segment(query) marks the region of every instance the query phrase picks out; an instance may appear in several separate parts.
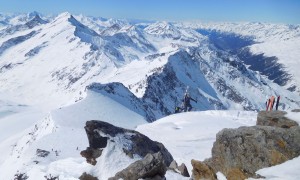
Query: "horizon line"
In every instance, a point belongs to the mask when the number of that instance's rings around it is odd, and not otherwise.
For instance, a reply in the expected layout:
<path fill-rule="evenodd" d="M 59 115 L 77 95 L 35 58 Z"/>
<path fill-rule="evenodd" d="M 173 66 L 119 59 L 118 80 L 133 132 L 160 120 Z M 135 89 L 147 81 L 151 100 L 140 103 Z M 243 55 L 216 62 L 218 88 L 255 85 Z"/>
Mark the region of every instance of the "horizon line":
<path fill-rule="evenodd" d="M 291 23 L 277 22 L 257 21 L 251 21 L 243 20 L 239 21 L 223 20 L 218 20 L 198 19 L 182 19 L 178 20 L 168 19 L 154 19 L 134 18 L 121 18 L 109 17 L 101 16 L 89 15 L 85 13 L 73 13 L 69 11 L 63 11 L 56 13 L 42 13 L 36 10 L 32 10 L 34 11 L 22 12 L 0 12 L 0 14 L 5 15 L 28 15 L 32 13 L 36 13 L 39 15 L 46 16 L 44 17 L 51 16 L 58 16 L 61 14 L 68 13 L 75 16 L 79 16 L 81 15 L 87 17 L 102 18 L 108 20 L 110 19 L 131 21 L 148 21 L 149 23 L 156 22 L 161 22 L 165 21 L 171 23 L 187 23 L 191 22 L 202 23 L 259 23 L 268 24 L 287 25 L 293 25 L 300 26 L 300 23 Z"/>

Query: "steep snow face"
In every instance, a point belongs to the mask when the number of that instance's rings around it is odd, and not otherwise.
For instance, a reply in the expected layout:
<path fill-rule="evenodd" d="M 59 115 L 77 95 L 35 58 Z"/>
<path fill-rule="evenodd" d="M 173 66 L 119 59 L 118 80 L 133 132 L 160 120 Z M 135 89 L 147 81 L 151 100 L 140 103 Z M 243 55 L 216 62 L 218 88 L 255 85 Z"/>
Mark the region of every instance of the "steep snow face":
<path fill-rule="evenodd" d="M 133 126 L 130 124 L 138 124 L 139 121 L 135 121 L 135 119 L 144 119 L 150 120 L 151 118 L 153 121 L 153 116 L 150 111 L 145 111 L 144 108 L 145 104 L 126 88 L 123 84 L 119 83 L 100 84 L 94 83 L 88 86 L 87 85 L 87 90 L 100 94 L 105 97 L 110 98 L 116 102 L 122 105 L 122 107 L 130 109 L 134 113 L 139 115 L 139 117 L 137 118 L 130 116 L 129 114 L 125 116 L 126 118 L 130 119 L 130 123 L 124 120 L 124 124 L 116 124 L 116 126 L 126 127 L 127 128 L 132 129 Z M 112 117 L 119 117 L 114 119 L 117 119 L 119 123 L 124 118 L 124 114 L 114 113 L 116 108 L 110 109 L 112 106 L 108 105 L 107 108 L 105 103 L 103 103 L 103 107 L 107 112 L 111 111 L 111 113 L 106 113 L 110 116 L 115 115 Z M 106 121 L 111 123 L 115 125 L 112 121 Z M 107 120 L 102 120 L 105 121 Z"/>
<path fill-rule="evenodd" d="M 23 98 L 26 103 L 38 103 L 46 95 L 52 95 L 57 102 L 51 102 L 56 106 L 61 103 L 70 101 L 75 94 L 77 94 L 79 89 L 84 87 L 82 83 L 88 81 L 97 73 L 104 75 L 109 73 L 114 72 L 115 66 L 114 61 L 116 58 L 110 54 L 106 54 L 101 50 L 92 50 L 93 47 L 100 49 L 106 45 L 96 33 L 75 20 L 70 14 L 64 13 L 49 23 L 41 25 L 26 31 L 22 31 L 8 37 L 6 36 L 1 48 L 1 75 L 0 79 L 1 83 L 6 84 L 5 88 L 1 88 L 1 92 L 14 92 L 14 97 L 19 96 Z M 19 84 L 17 87 L 13 84 Z M 85 75 L 85 78 L 81 78 Z"/>

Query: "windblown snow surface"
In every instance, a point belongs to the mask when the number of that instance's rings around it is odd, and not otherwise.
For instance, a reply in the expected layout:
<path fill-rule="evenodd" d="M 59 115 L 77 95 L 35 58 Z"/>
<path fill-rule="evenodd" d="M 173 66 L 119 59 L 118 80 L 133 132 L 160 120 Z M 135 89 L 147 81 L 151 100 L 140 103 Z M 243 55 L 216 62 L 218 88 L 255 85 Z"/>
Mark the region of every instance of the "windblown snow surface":
<path fill-rule="evenodd" d="M 211 156 L 211 149 L 217 133 L 224 128 L 236 128 L 242 126 L 250 126 L 255 125 L 257 113 L 252 111 L 207 111 L 183 113 L 171 115 L 148 124 L 145 119 L 137 113 L 112 99 L 94 91 L 88 91 L 86 97 L 82 100 L 72 105 L 60 108 L 53 111 L 41 119 L 42 115 L 38 116 L 31 107 L 23 107 L 16 104 L 5 102 L 1 102 L 2 107 L 0 112 L 1 116 L 0 121 L 1 132 L 0 147 L 1 158 L 0 159 L 0 179 L 13 179 L 14 174 L 24 173 L 28 176 L 28 180 L 44 179 L 44 176 L 54 176 L 60 179 L 76 179 L 84 172 L 89 173 L 101 179 L 107 179 L 124 168 L 124 164 L 132 162 L 136 159 L 130 159 L 120 151 L 111 152 L 110 144 L 103 152 L 102 156 L 97 159 L 97 165 L 93 166 L 85 162 L 85 158 L 80 156 L 80 151 L 85 149 L 88 145 L 88 141 L 83 127 L 84 127 L 86 120 L 96 119 L 108 122 L 118 126 L 136 130 L 146 135 L 152 139 L 163 143 L 179 164 L 184 163 L 186 164 L 190 173 L 192 168 L 190 163 L 191 159 L 203 160 Z M 300 168 L 300 159 L 296 158 L 280 165 L 257 171 L 268 179 L 298 179 L 300 176 L 298 169 Z M 171 180 L 178 179 L 188 179 L 172 172 L 168 171 L 166 175 L 167 179 Z M 36 156 L 36 149 L 42 149 L 51 152 L 46 158 Z M 287 116 L 300 122 L 300 117 L 295 113 L 289 112 Z M 218 173 L 219 179 L 225 178 L 222 174 Z M 114 109 L 115 115 L 109 112 L 110 109 Z M 22 122 L 18 121 L 23 115 L 27 118 L 22 118 Z M 111 168 L 110 164 L 120 164 Z"/>

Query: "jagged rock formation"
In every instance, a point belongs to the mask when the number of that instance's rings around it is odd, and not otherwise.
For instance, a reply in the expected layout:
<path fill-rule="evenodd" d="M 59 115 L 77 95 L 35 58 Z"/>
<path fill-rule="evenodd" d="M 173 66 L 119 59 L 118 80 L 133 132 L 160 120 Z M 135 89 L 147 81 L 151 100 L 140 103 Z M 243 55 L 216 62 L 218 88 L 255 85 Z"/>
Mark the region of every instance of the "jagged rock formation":
<path fill-rule="evenodd" d="M 260 176 L 255 174 L 256 171 L 262 168 L 277 165 L 300 155 L 300 126 L 292 126 L 289 128 L 282 128 L 281 125 L 270 124 L 274 126 L 264 126 L 242 127 L 235 129 L 224 129 L 217 134 L 217 137 L 212 149 L 212 157 L 202 162 L 192 161 L 193 169 L 193 179 L 209 178 L 213 177 L 212 173 L 214 174 L 219 171 L 223 173 L 228 179 L 244 179 L 250 177 L 255 177 Z M 270 115 L 266 117 L 281 118 L 282 124 L 286 124 L 292 120 L 285 121 L 282 115 L 285 112 L 268 112 Z M 262 118 L 263 111 L 259 116 Z M 263 120 L 267 122 L 267 119 Z"/>
<path fill-rule="evenodd" d="M 27 177 L 26 173 L 17 173 L 16 175 L 15 173 L 14 180 L 24 180 L 28 179 L 28 175 Z"/>
<path fill-rule="evenodd" d="M 45 150 L 37 149 L 36 151 L 36 155 L 39 157 L 45 157 L 49 155 L 50 153 L 50 152 Z"/>
<path fill-rule="evenodd" d="M 164 146 L 164 145 L 158 142 L 150 140 L 147 136 L 133 130 L 129 130 L 122 128 L 114 126 L 106 122 L 93 120 L 91 121 L 87 121 L 85 128 L 89 141 L 89 149 L 100 149 L 105 148 L 108 140 L 110 140 L 110 137 L 114 137 L 119 134 L 126 136 L 126 139 L 130 141 L 131 146 L 127 149 L 123 149 L 127 156 L 133 157 L 134 153 L 144 158 L 148 153 L 154 153 L 161 152 L 165 163 L 169 166 L 173 159 L 172 155 L 168 151 Z"/>
<path fill-rule="evenodd" d="M 116 144 L 114 146 L 110 146 L 114 148 L 113 153 L 117 147 L 123 152 L 124 156 L 128 156 L 128 158 L 135 159 L 138 157 L 142 158 L 128 165 L 128 167 L 124 169 L 119 172 L 113 177 L 110 179 L 117 179 L 121 178 L 125 179 L 153 178 L 164 178 L 167 168 L 173 160 L 172 156 L 164 146 L 163 144 L 150 140 L 149 138 L 142 134 L 133 130 L 129 130 L 122 128 L 114 126 L 106 122 L 93 120 L 91 121 L 87 121 L 85 128 L 88 137 L 89 143 L 89 147 L 85 150 L 81 152 L 81 155 L 86 158 L 88 163 L 95 165 L 98 163 L 96 159 L 100 157 L 105 148 L 110 148 L 106 146 L 110 143 Z"/>
<path fill-rule="evenodd" d="M 169 167 L 169 169 L 173 170 L 175 172 L 180 174 L 185 177 L 190 177 L 190 175 L 185 164 L 183 162 L 179 167 L 176 161 L 175 160 L 173 161 L 172 162 Z"/>

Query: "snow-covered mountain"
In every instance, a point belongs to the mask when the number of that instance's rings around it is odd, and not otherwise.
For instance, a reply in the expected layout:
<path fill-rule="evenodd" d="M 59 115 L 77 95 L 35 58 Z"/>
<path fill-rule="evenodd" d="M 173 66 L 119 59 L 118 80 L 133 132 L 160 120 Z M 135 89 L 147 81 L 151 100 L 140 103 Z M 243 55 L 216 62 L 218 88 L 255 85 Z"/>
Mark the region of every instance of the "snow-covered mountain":
<path fill-rule="evenodd" d="M 292 91 L 295 91 L 299 93 L 300 75 L 298 69 L 299 69 L 300 35 L 300 25 L 273 24 L 256 22 L 252 23 L 244 23 L 186 23 L 181 26 L 186 27 L 194 27 L 192 28 L 203 32 L 210 37 L 213 42 L 218 44 L 223 42 L 227 45 L 231 45 L 231 51 L 233 46 L 239 46 L 241 42 L 246 43 L 243 48 L 240 47 L 237 53 L 243 62 L 250 66 L 251 70 L 259 71 L 270 79 L 279 84 L 285 86 Z M 234 44 L 229 44 L 223 41 L 229 37 Z M 237 41 L 242 38 L 244 41 Z"/>
<path fill-rule="evenodd" d="M 6 94 L 10 91 L 10 96 L 17 97 L 25 104 L 52 104 L 54 108 L 68 103 L 79 97 L 78 93 L 91 83 L 98 82 L 103 84 L 113 82 L 120 82 L 134 94 L 151 104 L 151 109 L 156 112 L 154 119 L 164 116 L 173 112 L 175 105 L 180 105 L 180 101 L 187 85 L 194 98 L 198 99 L 199 103 L 194 105 L 196 109 L 202 110 L 209 109 L 234 109 L 238 108 L 252 110 L 263 109 L 266 98 L 271 95 L 282 95 L 283 109 L 299 107 L 299 97 L 297 93 L 297 74 L 292 71 L 288 73 L 287 83 L 278 83 L 269 79 L 261 72 L 253 71 L 241 57 L 221 48 L 211 41 L 209 36 L 205 36 L 194 27 L 189 27 L 166 22 L 159 22 L 151 24 L 144 28 L 140 28 L 138 24 L 131 24 L 126 22 L 76 16 L 88 25 L 85 25 L 69 13 L 63 13 L 52 19 L 44 20 L 36 13 L 32 20 L 16 25 L 9 25 L 1 30 L 0 49 L 1 60 L 0 65 L 0 81 L 2 85 L 0 92 Z M 294 93 L 286 90 L 292 88 L 290 83 L 294 83 Z M 246 86 L 251 91 L 243 91 Z M 167 93 L 161 91 L 166 88 Z M 103 22 L 107 22 L 105 26 Z"/>
<path fill-rule="evenodd" d="M 65 179 L 77 178 L 81 175 L 62 168 L 61 165 L 69 164 L 71 168 L 93 171 L 78 153 L 88 145 L 83 128 L 86 120 L 97 119 L 123 127 L 134 129 L 139 125 L 154 121 L 174 113 L 175 106 L 181 106 L 184 91 L 188 91 L 198 103 L 192 103 L 194 111 L 211 110 L 265 110 L 265 102 L 270 95 L 281 96 L 280 109 L 288 110 L 300 107 L 299 89 L 300 83 L 297 68 L 299 64 L 299 26 L 277 25 L 258 23 L 219 24 L 158 22 L 138 24 L 127 21 L 83 16 L 66 13 L 47 17 L 35 12 L 30 14 L 22 14 L 0 15 L 0 127 L 5 130 L 0 133 L 0 153 L 4 155 L 0 160 L 0 179 L 7 179 L 18 173 L 28 172 L 29 177 L 52 175 L 62 171 L 66 173 Z M 50 156 L 45 159 L 36 155 L 36 149 L 44 149 L 50 151 Z M 224 128 L 228 125 L 220 124 L 220 128 Z M 222 116 L 227 113 L 216 114 Z M 246 114 L 247 118 L 254 118 Z M 206 117 L 201 114 L 199 118 Z M 182 158 L 182 154 L 176 158 Z"/>

